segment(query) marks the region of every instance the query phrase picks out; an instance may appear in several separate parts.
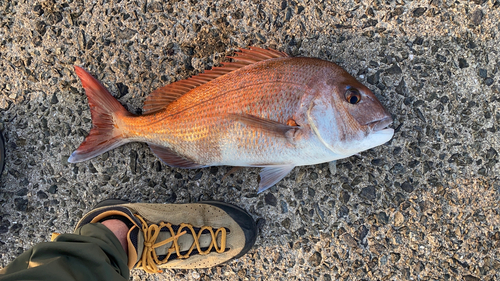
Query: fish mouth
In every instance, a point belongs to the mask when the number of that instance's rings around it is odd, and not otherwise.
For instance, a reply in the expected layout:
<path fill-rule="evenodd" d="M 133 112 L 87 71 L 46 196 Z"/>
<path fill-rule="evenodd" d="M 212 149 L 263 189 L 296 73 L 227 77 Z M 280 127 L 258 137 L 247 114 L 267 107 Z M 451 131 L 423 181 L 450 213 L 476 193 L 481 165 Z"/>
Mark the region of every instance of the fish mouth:
<path fill-rule="evenodd" d="M 388 127 L 393 121 L 392 117 L 388 116 L 387 117 L 377 120 L 371 122 L 366 124 L 366 125 L 371 127 L 373 132 L 377 132 L 382 131 L 389 130 L 393 131 L 393 129 Z"/>

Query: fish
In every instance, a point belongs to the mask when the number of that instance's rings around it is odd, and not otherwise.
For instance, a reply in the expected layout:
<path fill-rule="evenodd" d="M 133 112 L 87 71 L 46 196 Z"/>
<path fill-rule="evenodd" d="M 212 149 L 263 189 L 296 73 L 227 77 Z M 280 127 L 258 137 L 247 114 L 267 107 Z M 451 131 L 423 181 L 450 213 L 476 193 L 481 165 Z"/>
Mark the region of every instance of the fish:
<path fill-rule="evenodd" d="M 180 168 L 195 169 L 213 166 L 261 167 L 258 194 L 279 182 L 297 166 L 321 164 L 345 158 L 388 142 L 394 136 L 394 130 L 388 126 L 393 122 L 391 115 L 370 90 L 335 63 L 311 57 L 291 57 L 277 50 L 250 47 L 246 49 L 241 48 L 228 58 L 232 60 L 205 72 L 158 88 L 146 97 L 142 115 L 135 115 L 127 111 L 123 106 L 103 85 L 84 69 L 75 64 L 74 68 L 85 90 L 91 112 L 92 126 L 88 135 L 67 160 L 71 163 L 86 161 L 103 153 L 130 142 L 146 142 L 156 156 L 169 166 Z"/>

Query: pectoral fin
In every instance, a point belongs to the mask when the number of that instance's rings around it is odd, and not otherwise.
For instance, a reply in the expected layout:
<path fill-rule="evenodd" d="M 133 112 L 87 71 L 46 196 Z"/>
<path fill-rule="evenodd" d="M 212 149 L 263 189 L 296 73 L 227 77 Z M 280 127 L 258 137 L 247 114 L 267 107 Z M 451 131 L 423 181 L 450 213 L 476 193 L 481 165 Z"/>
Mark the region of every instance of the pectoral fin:
<path fill-rule="evenodd" d="M 260 181 L 259 186 L 258 193 L 260 193 L 266 190 L 278 182 L 288 174 L 295 166 L 296 165 L 274 165 L 272 166 L 268 166 L 263 168 L 260 174 Z"/>
<path fill-rule="evenodd" d="M 288 138 L 286 139 L 292 140 L 294 135 L 295 130 L 301 129 L 299 126 L 291 126 L 274 121 L 260 118 L 252 115 L 246 114 L 230 114 L 229 118 L 242 123 L 248 126 L 253 128 L 257 128 L 272 134 L 278 137 Z"/>
<path fill-rule="evenodd" d="M 174 151 L 169 148 L 152 144 L 148 144 L 153 153 L 159 158 L 166 164 L 172 167 L 181 168 L 194 169 L 198 168 L 207 167 L 206 166 L 196 163 L 190 159 L 189 159 L 178 154 Z"/>

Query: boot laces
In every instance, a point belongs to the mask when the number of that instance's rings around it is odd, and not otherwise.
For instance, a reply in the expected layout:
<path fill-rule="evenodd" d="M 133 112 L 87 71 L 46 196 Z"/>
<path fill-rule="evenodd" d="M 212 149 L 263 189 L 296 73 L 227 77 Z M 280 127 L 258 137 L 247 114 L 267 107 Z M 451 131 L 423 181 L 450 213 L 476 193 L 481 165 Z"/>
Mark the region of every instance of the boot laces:
<path fill-rule="evenodd" d="M 142 217 L 136 214 L 135 216 L 142 222 L 142 230 L 144 234 L 144 247 L 141 258 L 136 267 L 142 267 L 147 273 L 158 273 L 163 271 L 158 269 L 158 265 L 164 264 L 168 262 L 170 257 L 173 253 L 177 253 L 177 259 L 188 259 L 195 247 L 200 255 L 208 255 L 213 247 L 217 253 L 224 253 L 226 246 L 226 228 L 222 227 L 218 229 L 214 232 L 213 228 L 209 226 L 202 226 L 197 234 L 192 224 L 181 223 L 176 233 L 172 227 L 172 224 L 168 223 L 160 222 L 160 224 L 154 224 L 148 225 Z M 183 235 L 187 234 L 188 230 L 192 236 L 194 241 L 189 250 L 183 255 L 181 254 L 178 239 Z M 202 234 L 205 230 L 209 231 L 211 238 L 210 244 L 206 250 L 202 251 L 199 240 Z M 166 254 L 165 258 L 160 260 L 157 255 L 155 249 L 171 242 L 172 243 Z M 169 230 L 171 237 L 162 241 L 156 242 L 162 228 L 166 228 Z M 220 247 L 217 243 L 217 238 L 220 234 Z"/>

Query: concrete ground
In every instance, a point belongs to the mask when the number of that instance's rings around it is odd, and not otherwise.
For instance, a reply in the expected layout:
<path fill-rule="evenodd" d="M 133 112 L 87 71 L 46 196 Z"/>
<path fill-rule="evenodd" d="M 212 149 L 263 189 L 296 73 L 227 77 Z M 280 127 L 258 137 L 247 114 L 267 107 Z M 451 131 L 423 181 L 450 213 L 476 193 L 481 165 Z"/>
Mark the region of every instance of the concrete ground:
<path fill-rule="evenodd" d="M 0 125 L 6 141 L 6 165 L 0 179 L 0 268 L 36 243 L 49 240 L 52 232 L 70 232 L 78 219 L 96 203 L 106 198 L 117 197 L 136 202 L 195 202 L 208 199 L 230 202 L 248 210 L 258 222 L 260 230 L 255 247 L 244 257 L 215 268 L 199 270 L 169 270 L 162 274 L 149 275 L 137 270 L 131 272 L 135 280 L 500 280 L 500 184 L 499 179 L 500 81 L 500 0 L 455 1 L 449 0 L 412 1 L 386 0 L 232 1 L 221 0 L 149 1 L 108 0 L 88 1 L 47 1 L 0 0 Z M 186 78 L 218 64 L 240 46 L 275 48 L 294 56 L 316 57 L 337 63 L 374 91 L 394 117 L 395 138 L 385 145 L 339 161 L 335 171 L 326 164 L 296 168 L 276 186 L 261 194 L 256 194 L 258 169 L 243 168 L 222 179 L 232 167 L 216 167 L 194 170 L 173 169 L 161 163 L 143 143 L 128 144 L 84 163 L 68 164 L 67 159 L 91 128 L 90 113 L 84 91 L 73 70 L 73 64 L 83 66 L 98 78 L 131 112 L 140 113 L 143 101 L 152 90 L 168 83 Z"/>

